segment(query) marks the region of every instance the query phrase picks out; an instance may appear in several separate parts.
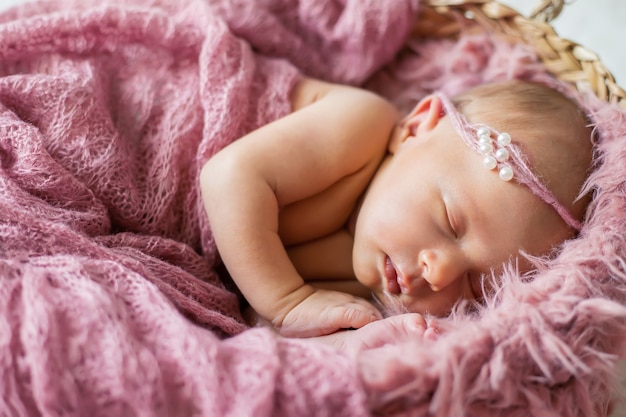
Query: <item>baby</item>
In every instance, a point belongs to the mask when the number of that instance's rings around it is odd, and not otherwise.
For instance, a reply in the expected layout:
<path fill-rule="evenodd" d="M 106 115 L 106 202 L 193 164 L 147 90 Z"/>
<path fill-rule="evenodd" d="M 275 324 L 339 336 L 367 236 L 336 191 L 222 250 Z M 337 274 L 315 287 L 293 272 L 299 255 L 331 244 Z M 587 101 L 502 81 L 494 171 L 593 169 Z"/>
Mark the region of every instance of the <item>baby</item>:
<path fill-rule="evenodd" d="M 245 136 L 211 158 L 202 169 L 201 184 L 205 207 L 220 255 L 231 276 L 252 308 L 285 336 L 306 337 L 328 335 L 343 329 L 360 328 L 383 317 L 371 302 L 372 294 L 384 293 L 396 297 L 410 312 L 444 316 L 460 299 L 479 299 L 486 290 L 483 277 L 498 274 L 505 263 L 512 262 L 522 273 L 532 268 L 527 258 L 520 255 L 547 256 L 563 241 L 576 235 L 590 197 L 578 197 L 591 163 L 591 132 L 577 106 L 555 90 L 535 83 L 512 81 L 480 86 L 451 99 L 440 93 L 426 97 L 403 119 L 391 103 L 368 91 L 303 78 L 292 91 L 292 113 Z"/>

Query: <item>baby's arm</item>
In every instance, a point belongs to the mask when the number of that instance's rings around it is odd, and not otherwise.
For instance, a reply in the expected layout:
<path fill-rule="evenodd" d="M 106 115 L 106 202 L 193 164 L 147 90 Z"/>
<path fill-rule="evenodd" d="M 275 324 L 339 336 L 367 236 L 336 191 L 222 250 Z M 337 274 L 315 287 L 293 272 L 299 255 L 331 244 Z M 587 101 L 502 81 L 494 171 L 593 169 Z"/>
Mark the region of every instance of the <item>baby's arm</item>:
<path fill-rule="evenodd" d="M 302 95 L 314 101 L 291 114 L 245 136 L 224 149 L 208 161 L 201 173 L 201 187 L 205 207 L 219 252 L 232 277 L 252 307 L 285 335 L 311 336 L 331 333 L 341 328 L 360 327 L 380 317 L 376 309 L 366 301 L 340 292 L 317 290 L 306 284 L 289 259 L 278 232 L 278 220 L 281 207 L 315 196 L 343 178 L 379 163 L 398 116 L 395 109 L 380 97 L 359 89 L 335 86 L 306 79 L 298 90 L 304 92 L 293 99 L 297 108 L 302 105 Z"/>

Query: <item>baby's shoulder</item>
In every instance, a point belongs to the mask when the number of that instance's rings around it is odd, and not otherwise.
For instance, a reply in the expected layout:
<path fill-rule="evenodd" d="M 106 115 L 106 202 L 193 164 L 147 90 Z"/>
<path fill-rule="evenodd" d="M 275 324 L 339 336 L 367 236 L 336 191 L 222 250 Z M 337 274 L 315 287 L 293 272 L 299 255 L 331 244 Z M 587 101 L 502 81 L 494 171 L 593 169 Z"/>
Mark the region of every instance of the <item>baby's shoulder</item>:
<path fill-rule="evenodd" d="M 292 106 L 292 111 L 296 111 L 314 103 L 325 100 L 329 103 L 337 101 L 354 100 L 361 102 L 373 108 L 377 108 L 397 118 L 398 116 L 398 111 L 390 102 L 381 96 L 371 91 L 361 88 L 340 84 L 332 83 L 312 78 L 304 77 L 297 82 L 292 91 L 290 99 Z"/>
<path fill-rule="evenodd" d="M 333 159 L 339 159 L 345 162 L 352 159 L 363 162 L 382 157 L 386 152 L 391 135 L 400 120 L 400 115 L 395 106 L 383 97 L 370 91 L 350 86 L 330 83 L 310 78 L 303 78 L 294 88 L 292 95 L 293 115 L 289 122 L 297 129 L 305 129 L 311 134 L 315 134 L 316 149 L 324 149 L 333 155 Z"/>

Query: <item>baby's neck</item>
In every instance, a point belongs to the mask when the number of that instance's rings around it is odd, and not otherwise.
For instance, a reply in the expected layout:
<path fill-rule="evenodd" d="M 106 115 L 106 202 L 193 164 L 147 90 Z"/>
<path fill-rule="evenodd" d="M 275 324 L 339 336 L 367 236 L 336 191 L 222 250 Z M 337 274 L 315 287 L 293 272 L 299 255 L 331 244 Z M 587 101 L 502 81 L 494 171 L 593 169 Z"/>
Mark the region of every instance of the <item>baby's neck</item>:
<path fill-rule="evenodd" d="M 367 186 L 357 200 L 355 205 L 346 223 L 345 227 L 346 231 L 350 234 L 350 236 L 354 237 L 355 232 L 359 214 L 362 207 L 364 201 L 367 196 L 371 183 L 377 175 L 379 175 L 389 161 L 394 155 L 387 153 L 383 159 L 377 170 Z"/>

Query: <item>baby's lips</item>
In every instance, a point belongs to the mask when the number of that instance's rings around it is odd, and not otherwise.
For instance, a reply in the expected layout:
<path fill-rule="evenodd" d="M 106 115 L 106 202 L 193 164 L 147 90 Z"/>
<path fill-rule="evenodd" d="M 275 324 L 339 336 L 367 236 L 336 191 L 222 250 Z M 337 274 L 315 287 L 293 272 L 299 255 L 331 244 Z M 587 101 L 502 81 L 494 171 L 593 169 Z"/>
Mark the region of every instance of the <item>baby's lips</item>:
<path fill-rule="evenodd" d="M 402 292 L 401 286 L 399 285 L 398 274 L 394 264 L 387 255 L 385 262 L 383 270 L 385 285 L 387 291 L 392 294 L 398 294 Z"/>
<path fill-rule="evenodd" d="M 400 273 L 397 278 L 397 281 L 401 291 L 403 295 L 404 294 L 409 294 L 411 289 L 410 281 L 408 277 L 404 274 Z"/>
<path fill-rule="evenodd" d="M 419 282 L 420 278 L 414 275 L 408 274 L 404 274 L 401 270 L 398 276 L 397 281 L 400 288 L 401 293 L 407 295 L 413 295 L 419 286 Z"/>

